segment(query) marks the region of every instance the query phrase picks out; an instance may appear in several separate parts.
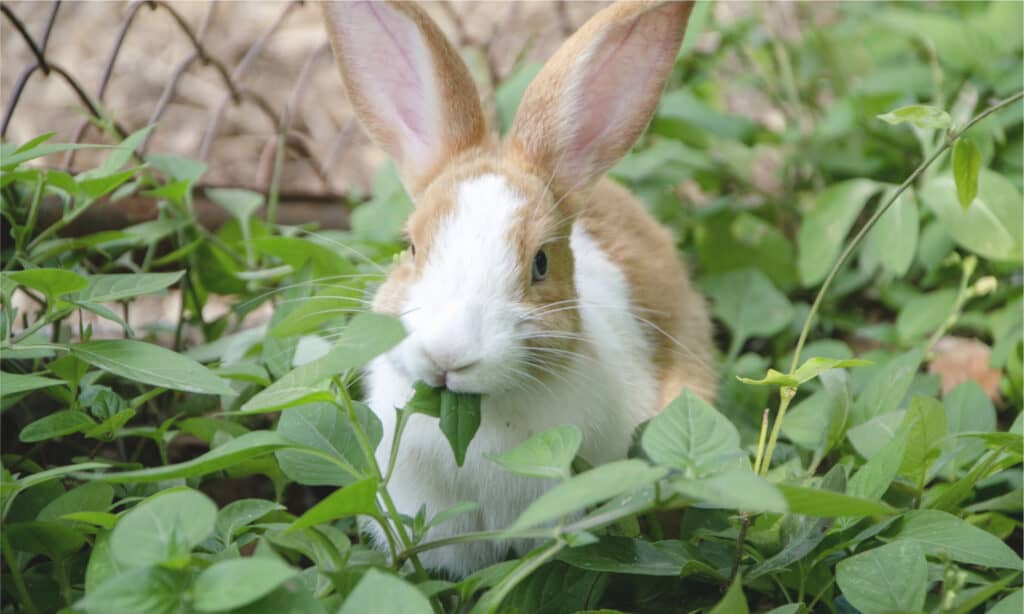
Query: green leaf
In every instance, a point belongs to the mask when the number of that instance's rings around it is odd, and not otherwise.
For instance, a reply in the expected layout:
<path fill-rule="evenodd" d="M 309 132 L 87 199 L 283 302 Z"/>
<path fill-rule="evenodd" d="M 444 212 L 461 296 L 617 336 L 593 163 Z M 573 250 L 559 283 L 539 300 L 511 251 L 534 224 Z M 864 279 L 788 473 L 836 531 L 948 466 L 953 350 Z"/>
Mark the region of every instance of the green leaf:
<path fill-rule="evenodd" d="M 183 276 L 184 270 L 172 273 L 155 273 L 92 275 L 88 277 L 88 287 L 72 296 L 71 300 L 86 302 L 110 302 L 141 295 L 155 293 L 177 282 Z"/>
<path fill-rule="evenodd" d="M 788 508 L 785 498 L 775 486 L 749 469 L 736 468 L 717 473 L 709 477 L 697 479 L 683 479 L 672 482 L 672 488 L 677 492 L 700 503 L 726 509 L 737 509 L 749 512 L 786 512 Z"/>
<path fill-rule="evenodd" d="M 184 489 L 159 494 L 140 503 L 125 514 L 112 531 L 110 545 L 113 556 L 119 563 L 128 567 L 139 567 L 151 565 L 166 565 L 172 567 L 184 567 L 190 560 L 192 548 L 213 532 L 218 508 L 206 495 L 193 490 Z"/>
<path fill-rule="evenodd" d="M 804 362 L 791 376 L 779 372 L 770 368 L 766 377 L 759 380 L 755 380 L 737 376 L 739 380 L 749 384 L 758 385 L 773 385 L 791 387 L 796 387 L 816 377 L 825 371 L 838 368 L 849 368 L 873 364 L 869 361 L 857 359 L 836 359 L 820 357 L 814 357 Z"/>
<path fill-rule="evenodd" d="M 259 238 L 252 241 L 253 246 L 259 253 L 276 257 L 286 264 L 290 265 L 295 271 L 299 271 L 309 262 L 314 278 L 332 278 L 336 280 L 338 276 L 356 273 L 352 264 L 338 253 L 309 239 L 290 237 L 273 236 Z"/>
<path fill-rule="evenodd" d="M 896 539 L 915 542 L 923 547 L 926 554 L 944 557 L 963 563 L 988 567 L 1020 570 L 1024 562 L 1008 545 L 992 534 L 948 513 L 937 510 L 916 510 L 906 514 Z"/>
<path fill-rule="evenodd" d="M 4 527 L 4 537 L 15 551 L 43 555 L 52 560 L 61 560 L 81 549 L 86 543 L 85 537 L 77 530 L 64 522 L 45 521 L 7 523 Z"/>
<path fill-rule="evenodd" d="M 768 336 L 778 332 L 790 323 L 793 317 L 793 308 L 784 295 L 780 293 L 766 276 L 757 269 L 749 268 L 718 275 L 706 281 L 704 287 L 713 301 L 713 312 L 729 329 L 733 336 L 733 343 L 738 344 L 752 336 Z"/>
<path fill-rule="evenodd" d="M 749 610 L 748 605 L 743 592 L 741 575 L 737 575 L 731 584 L 729 589 L 726 594 L 722 599 L 710 612 L 710 614 L 748 614 Z"/>
<path fill-rule="evenodd" d="M 123 472 L 92 476 L 96 479 L 113 483 L 156 482 L 178 478 L 199 476 L 230 467 L 251 459 L 285 448 L 295 448 L 295 444 L 277 433 L 266 431 L 253 431 L 233 439 L 193 459 L 181 463 Z"/>
<path fill-rule="evenodd" d="M 981 153 L 974 141 L 966 136 L 961 136 L 954 144 L 952 156 L 952 171 L 957 191 L 957 195 L 960 205 L 965 209 L 969 208 L 978 192 L 978 181 L 981 162 Z"/>
<path fill-rule="evenodd" d="M 957 291 L 952 288 L 946 288 L 915 297 L 904 304 L 900 310 L 896 323 L 897 329 L 901 339 L 909 342 L 913 342 L 939 328 L 951 314 L 957 299 Z"/>
<path fill-rule="evenodd" d="M 414 385 L 414 393 L 412 397 L 405 407 L 406 410 L 422 414 L 436 418 L 440 418 L 441 393 L 441 389 L 433 387 L 421 381 L 417 381 Z"/>
<path fill-rule="evenodd" d="M 847 234 L 866 203 L 882 186 L 868 179 L 853 179 L 831 185 L 817 195 L 813 209 L 805 217 L 798 236 L 798 269 L 801 282 L 805 287 L 817 285 L 822 281 L 836 260 L 842 248 Z"/>
<path fill-rule="evenodd" d="M 820 517 L 892 515 L 896 511 L 885 503 L 821 489 L 785 484 L 776 485 L 785 498 L 791 513 Z"/>
<path fill-rule="evenodd" d="M 27 375 L 4 372 L 0 372 L 0 398 L 23 393 L 34 390 L 60 385 L 66 385 L 65 381 L 34 375 Z"/>
<path fill-rule="evenodd" d="M 655 463 L 682 470 L 685 477 L 698 477 L 722 468 L 728 463 L 733 462 L 746 456 L 740 447 L 739 433 L 730 421 L 692 392 L 686 389 L 682 394 L 662 410 L 646 427 L 641 440 L 644 451 Z"/>
<path fill-rule="evenodd" d="M 870 459 L 877 455 L 897 434 L 903 422 L 905 410 L 897 410 L 879 415 L 864 423 L 849 429 L 846 435 L 856 451 L 864 458 Z"/>
<path fill-rule="evenodd" d="M 365 458 L 347 414 L 331 403 L 316 403 L 286 410 L 278 421 L 277 433 L 289 440 L 320 452 L 326 457 L 335 460 L 334 464 L 325 463 L 323 459 L 292 450 L 280 450 L 276 455 L 282 471 L 290 479 L 305 485 L 346 486 L 362 478 L 362 474 L 368 470 L 368 462 Z M 370 441 L 371 446 L 375 448 L 382 438 L 382 428 L 380 422 L 367 406 L 355 402 L 354 407 L 357 418 Z"/>
<path fill-rule="evenodd" d="M 207 188 L 205 192 L 206 196 L 227 210 L 233 217 L 241 223 L 247 223 L 252 214 L 264 204 L 264 196 L 260 193 L 242 189 L 216 188 Z"/>
<path fill-rule="evenodd" d="M 51 301 L 56 298 L 84 289 L 89 285 L 86 278 L 74 272 L 61 269 L 38 268 L 34 269 L 3 273 L 6 277 L 20 285 L 40 291 Z"/>
<path fill-rule="evenodd" d="M 155 567 L 146 567 L 139 569 L 132 569 L 118 574 L 108 579 L 93 590 L 89 590 L 83 599 L 75 604 L 76 610 L 83 610 L 91 614 L 110 614 L 116 612 L 144 612 L 148 614 L 178 614 L 186 609 L 182 601 L 188 593 L 188 589 L 191 582 L 191 575 L 185 571 Z"/>
<path fill-rule="evenodd" d="M 499 454 L 485 454 L 487 458 L 514 473 L 531 477 L 568 479 L 571 474 L 571 464 L 578 451 L 582 441 L 582 434 L 577 426 L 568 425 L 547 430 L 535 435 L 513 449 Z"/>
<path fill-rule="evenodd" d="M 922 357 L 922 352 L 916 348 L 892 359 L 878 367 L 856 400 L 851 411 L 852 424 L 859 425 L 875 417 L 898 409 L 918 370 Z"/>
<path fill-rule="evenodd" d="M 910 105 L 876 116 L 891 125 L 898 125 L 904 123 L 909 123 L 921 129 L 944 129 L 950 126 L 951 119 L 948 113 L 938 108 L 924 105 Z"/>
<path fill-rule="evenodd" d="M 216 563 L 201 572 L 196 579 L 192 589 L 194 608 L 202 612 L 217 612 L 241 607 L 266 595 L 297 574 L 296 570 L 276 558 L 268 557 L 250 557 L 225 560 Z"/>
<path fill-rule="evenodd" d="M 638 575 L 677 577 L 698 571 L 711 571 L 710 567 L 702 561 L 702 556 L 697 548 L 688 543 L 674 540 L 654 542 L 617 536 L 607 535 L 601 537 L 598 543 L 562 550 L 558 559 L 575 567 L 589 571 Z"/>
<path fill-rule="evenodd" d="M 37 515 L 37 520 L 44 521 L 56 521 L 69 514 L 92 512 L 106 512 L 113 501 L 114 491 L 110 485 L 100 482 L 88 482 L 61 495 L 47 504 Z"/>
<path fill-rule="evenodd" d="M 988 259 L 1020 262 L 1024 221 L 1024 210 L 1021 206 L 1021 194 L 1008 179 L 988 169 L 982 169 L 979 174 L 979 192 L 967 210 L 960 206 L 953 178 L 949 175 L 937 177 L 927 182 L 921 190 L 922 201 L 934 212 L 946 233 L 960 246 Z"/>
<path fill-rule="evenodd" d="M 364 297 L 365 289 L 361 280 L 356 283 L 317 284 L 317 292 L 298 304 L 278 321 L 273 322 L 268 332 L 271 336 L 283 338 L 313 331 L 324 324 L 364 310 Z"/>
<path fill-rule="evenodd" d="M 904 454 L 907 445 L 906 432 L 901 430 L 898 434 L 887 442 L 881 450 L 860 467 L 850 480 L 847 490 L 848 495 L 869 500 L 880 500 L 885 493 L 896 476 L 903 462 Z"/>
<path fill-rule="evenodd" d="M 393 317 L 371 313 L 362 313 L 353 318 L 343 332 L 337 343 L 327 355 L 290 371 L 273 384 L 256 395 L 243 405 L 241 410 L 247 412 L 262 412 L 275 411 L 315 400 L 329 400 L 333 397 L 314 386 L 332 377 L 363 366 L 376 356 L 389 350 L 401 341 L 405 333 L 400 321 Z"/>
<path fill-rule="evenodd" d="M 148 154 L 145 159 L 152 167 L 166 175 L 171 179 L 185 181 L 189 184 L 194 184 L 207 171 L 207 165 L 203 162 L 171 154 Z"/>
<path fill-rule="evenodd" d="M 441 391 L 440 424 L 441 430 L 449 442 L 453 451 L 457 466 L 461 467 L 465 460 L 465 455 L 468 448 L 479 427 L 481 418 L 480 414 L 481 398 L 480 394 L 472 394 L 456 393 L 446 389 Z"/>
<path fill-rule="evenodd" d="M 129 135 L 115 147 L 100 166 L 96 168 L 81 174 L 78 176 L 97 177 L 104 177 L 114 174 L 130 161 L 136 150 L 155 127 L 154 123 Z"/>
<path fill-rule="evenodd" d="M 37 420 L 24 427 L 19 434 L 19 440 L 26 443 L 39 442 L 74 433 L 93 427 L 96 423 L 83 412 L 75 410 L 61 410 Z"/>
<path fill-rule="evenodd" d="M 230 503 L 219 510 L 215 525 L 215 533 L 222 542 L 227 544 L 248 525 L 272 512 L 287 509 L 282 505 L 271 501 L 260 499 L 243 499 Z"/>
<path fill-rule="evenodd" d="M 662 467 L 651 467 L 641 461 L 633 459 L 614 462 L 602 465 L 573 477 L 548 491 L 532 502 L 512 526 L 512 530 L 529 528 L 555 520 L 580 509 L 611 498 L 623 493 L 636 490 L 661 478 L 667 473 L 667 469 Z"/>
<path fill-rule="evenodd" d="M 112 145 L 92 144 L 76 144 L 36 142 L 41 136 L 28 142 L 9 155 L 5 152 L 0 162 L 0 166 L 4 171 L 8 171 L 27 161 L 53 154 L 72 150 L 93 149 L 110 149 Z"/>
<path fill-rule="evenodd" d="M 853 606 L 862 612 L 915 612 L 923 610 L 928 583 L 928 566 L 922 548 L 914 542 L 897 541 L 861 553 L 841 561 L 836 565 L 836 581 L 842 593 Z"/>
<path fill-rule="evenodd" d="M 898 196 L 896 200 L 878 220 L 865 239 L 864 252 L 880 264 L 883 270 L 896 277 L 901 277 L 906 274 L 913 262 L 918 243 L 919 225 L 919 213 L 912 189 L 907 189 Z M 881 195 L 880 202 L 886 203 L 898 187 L 890 187 Z"/>
<path fill-rule="evenodd" d="M 293 522 L 288 530 L 293 530 L 305 528 L 360 514 L 376 516 L 378 512 L 376 501 L 377 486 L 378 482 L 376 478 L 368 478 L 339 489 L 318 503 Z"/>
<path fill-rule="evenodd" d="M 938 400 L 922 396 L 914 396 L 903 420 L 901 428 L 907 431 L 907 445 L 899 471 L 901 475 L 908 477 L 919 488 L 923 487 L 928 469 L 941 452 L 941 445 L 947 434 L 947 422 L 944 408 Z"/>
<path fill-rule="evenodd" d="M 428 600 L 421 592 L 411 585 L 394 576 L 374 569 L 369 569 L 346 599 L 338 614 L 367 614 L 373 612 L 387 612 L 391 614 L 431 614 L 432 609 Z"/>
<path fill-rule="evenodd" d="M 233 389 L 225 382 L 199 363 L 183 355 L 159 346 L 132 340 L 100 340 L 71 345 L 71 353 L 97 367 L 126 378 L 155 386 L 200 393 L 223 395 L 235 395 Z"/>

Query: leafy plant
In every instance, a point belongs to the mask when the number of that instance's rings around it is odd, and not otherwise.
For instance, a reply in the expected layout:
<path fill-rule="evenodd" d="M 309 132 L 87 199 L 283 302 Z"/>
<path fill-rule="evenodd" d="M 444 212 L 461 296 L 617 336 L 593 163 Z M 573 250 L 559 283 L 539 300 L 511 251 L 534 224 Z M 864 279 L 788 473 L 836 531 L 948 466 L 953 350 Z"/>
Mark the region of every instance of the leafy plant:
<path fill-rule="evenodd" d="M 721 387 L 713 405 L 686 391 L 639 431 L 631 457 L 593 468 L 579 453 L 585 434 L 572 427 L 553 428 L 489 459 L 509 471 L 555 484 L 507 528 L 428 541 L 426 530 L 488 504 L 467 501 L 436 513 L 397 509 L 387 488 L 395 460 L 377 462 L 382 423 L 359 399 L 358 369 L 403 339 L 401 323 L 363 308 L 384 264 L 402 248 L 398 231 L 410 205 L 390 165 L 375 178 L 372 201 L 353 207 L 351 231 L 323 232 L 275 224 L 276 194 L 209 190 L 231 219 L 215 232 L 198 225 L 192 199 L 206 167 L 183 157 L 136 154 L 148 127 L 112 146 L 59 144 L 49 135 L 0 149 L 3 243 L 0 283 L 0 391 L 4 430 L 0 499 L 4 612 L 569 612 L 584 611 L 833 612 L 1018 612 L 1021 604 L 1021 462 L 1024 454 L 1021 169 L 1021 6 L 1013 3 L 918 6 L 848 4 L 800 38 L 769 37 L 753 17 L 715 24 L 717 44 L 695 48 L 692 31 L 657 115 L 641 144 L 613 172 L 674 229 L 721 326 Z M 433 415 L 460 465 L 481 418 L 480 398 L 421 387 L 396 420 L 397 447 L 412 413 Z M 536 539 L 537 549 L 455 581 L 425 570 L 418 555 L 459 542 Z M 96 202 L 138 192 L 159 201 L 157 219 L 126 228 L 73 237 L 60 234 Z M 39 165 L 44 156 L 83 146 L 109 150 L 100 167 L 74 176 Z M 136 324 L 141 297 L 169 292 L 181 297 L 177 320 L 168 326 Z M 535 66 L 524 64 L 494 94 L 499 127 L 506 125 Z M 746 117 L 730 110 L 737 70 L 775 115 Z M 383 551 L 365 544 L 355 519 L 381 526 Z M 44 202 L 62 215 L 46 228 L 39 221 Z M 694 29 L 715 17 L 707 4 L 699 4 Z M 949 356 L 979 355 L 973 364 L 948 367 Z M 219 316 L 207 308 L 218 297 L 230 307 Z M 261 307 L 273 314 L 265 324 L 252 321 Z"/>

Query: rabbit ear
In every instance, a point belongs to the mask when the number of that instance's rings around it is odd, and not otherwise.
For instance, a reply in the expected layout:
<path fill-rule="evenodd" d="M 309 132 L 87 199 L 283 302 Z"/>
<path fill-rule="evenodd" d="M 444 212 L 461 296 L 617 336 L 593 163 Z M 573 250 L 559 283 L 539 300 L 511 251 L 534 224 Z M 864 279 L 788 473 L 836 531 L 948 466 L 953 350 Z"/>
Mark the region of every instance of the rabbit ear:
<path fill-rule="evenodd" d="M 693 2 L 618 2 L 596 14 L 568 39 L 544 67 L 526 91 L 511 128 L 508 143 L 516 153 L 540 171 L 550 174 L 554 186 L 564 192 L 589 186 L 628 152 L 650 121 L 678 53 Z"/>
<path fill-rule="evenodd" d="M 475 85 L 464 63 L 437 26 L 423 10 L 410 2 L 324 2 L 323 9 L 334 53 L 351 102 L 359 119 L 373 140 L 395 160 L 407 189 L 413 194 L 422 190 L 446 159 L 483 141 L 486 136 L 486 125 Z"/>

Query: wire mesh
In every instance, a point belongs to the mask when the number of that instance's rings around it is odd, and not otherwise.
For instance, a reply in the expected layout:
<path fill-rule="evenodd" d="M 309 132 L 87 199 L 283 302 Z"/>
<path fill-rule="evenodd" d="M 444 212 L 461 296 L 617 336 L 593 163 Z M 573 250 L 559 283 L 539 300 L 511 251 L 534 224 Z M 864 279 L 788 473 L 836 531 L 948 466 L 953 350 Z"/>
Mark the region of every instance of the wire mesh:
<path fill-rule="evenodd" d="M 351 114 L 334 67 L 316 2 L 173 2 L 156 0 L 111 3 L 75 2 L 6 2 L 2 4 L 3 102 L 0 138 L 20 143 L 44 132 L 57 131 L 60 139 L 75 142 L 112 142 L 144 126 L 157 125 L 136 152 L 140 160 L 150 151 L 175 153 L 207 162 L 209 170 L 199 188 L 200 201 L 205 187 L 241 187 L 267 193 L 271 188 L 276 160 L 284 149 L 279 186 L 279 219 L 282 223 L 319 222 L 322 227 L 343 227 L 347 220 L 339 203 L 354 191 L 365 194 L 382 156 L 367 143 Z M 485 106 L 493 114 L 491 96 L 495 88 L 523 61 L 543 59 L 581 22 L 606 2 L 429 2 L 427 8 L 462 51 L 480 83 Z M 104 205 L 82 223 L 87 231 L 128 225 L 155 215 L 155 202 L 137 198 Z M 85 170 L 95 161 L 90 152 L 72 151 L 46 163 L 74 173 Z M 216 207 L 198 202 L 201 222 L 214 226 L 226 218 Z"/>

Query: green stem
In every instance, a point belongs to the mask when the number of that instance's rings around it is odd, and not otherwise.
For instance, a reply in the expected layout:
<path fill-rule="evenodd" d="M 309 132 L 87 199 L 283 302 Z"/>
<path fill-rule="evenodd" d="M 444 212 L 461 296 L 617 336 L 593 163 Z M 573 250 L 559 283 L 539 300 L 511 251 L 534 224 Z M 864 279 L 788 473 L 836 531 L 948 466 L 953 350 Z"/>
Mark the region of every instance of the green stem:
<path fill-rule="evenodd" d="M 401 410 L 398 422 L 396 423 L 395 432 L 392 441 L 386 473 L 383 480 L 383 485 L 386 486 L 389 482 L 393 473 L 396 463 L 399 444 L 401 438 L 412 412 L 405 410 Z"/>
<path fill-rule="evenodd" d="M 16 336 L 8 342 L 0 344 L 0 348 L 4 349 L 8 349 L 27 338 L 45 326 L 55 321 L 58 321 L 70 314 L 72 310 L 68 309 L 57 311 L 46 314 Z"/>
<path fill-rule="evenodd" d="M 959 319 L 963 306 L 974 294 L 968 287 L 969 280 L 976 268 L 977 260 L 973 255 L 965 258 L 962 263 L 962 272 L 957 294 L 952 310 L 939 328 L 935 330 L 928 340 L 925 347 L 925 353 L 929 352 L 931 349 Z"/>
<path fill-rule="evenodd" d="M 798 367 L 800 356 L 811 326 L 823 300 L 836 275 L 878 220 L 885 212 L 917 179 L 936 159 L 952 146 L 956 139 L 976 124 L 1001 109 L 1024 98 L 1024 90 L 990 107 L 970 120 L 960 129 L 950 132 L 944 143 L 938 148 L 920 165 L 912 173 L 897 189 L 885 204 L 879 207 L 844 249 L 840 256 L 833 266 L 818 292 L 806 318 L 798 340 L 791 364 L 790 374 Z"/>
<path fill-rule="evenodd" d="M 39 611 L 35 605 L 28 591 L 23 578 L 14 552 L 10 545 L 6 532 L 0 538 L 0 543 L 2 543 L 2 552 L 11 576 L 19 601 L 26 612 L 30 614 L 39 614 Z"/>
<path fill-rule="evenodd" d="M 25 251 L 24 239 L 26 234 L 34 230 L 37 220 L 38 212 L 41 202 L 43 191 L 45 185 L 44 174 L 40 172 L 37 176 L 36 184 L 30 204 L 29 211 L 26 221 L 24 232 L 17 233 L 15 251 L 14 255 L 4 268 L 4 270 L 8 270 L 18 261 Z"/>
<path fill-rule="evenodd" d="M 65 560 L 62 559 L 58 561 L 55 561 L 56 573 L 61 594 L 66 606 L 70 606 L 72 602 L 72 592 L 67 564 Z"/>
<path fill-rule="evenodd" d="M 335 377 L 335 382 L 353 428 L 358 443 L 373 473 L 383 485 L 382 475 L 374 453 L 373 447 L 356 416 L 354 405 L 346 387 Z M 412 545 L 412 541 L 407 532 L 396 507 L 386 488 L 379 486 L 378 493 L 393 524 L 393 527 L 399 538 L 403 547 L 407 549 Z M 425 581 L 429 578 L 417 557 L 412 556 L 410 560 L 420 580 Z"/>
<path fill-rule="evenodd" d="M 777 441 L 780 435 L 784 418 L 789 405 L 796 393 L 796 388 L 790 387 L 782 387 L 780 390 L 780 404 L 778 412 L 769 437 L 765 454 L 763 461 L 760 467 L 761 471 L 761 475 L 766 475 L 770 467 Z"/>

